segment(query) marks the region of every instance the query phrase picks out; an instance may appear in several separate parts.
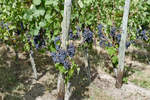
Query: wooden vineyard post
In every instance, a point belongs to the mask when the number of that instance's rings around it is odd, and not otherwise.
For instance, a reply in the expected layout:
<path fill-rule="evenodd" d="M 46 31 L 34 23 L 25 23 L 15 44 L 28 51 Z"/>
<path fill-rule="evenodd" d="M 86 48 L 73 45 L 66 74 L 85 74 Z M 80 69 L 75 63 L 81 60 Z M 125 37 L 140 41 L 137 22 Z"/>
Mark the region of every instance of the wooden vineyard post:
<path fill-rule="evenodd" d="M 130 4 L 130 0 L 125 0 L 124 12 L 123 16 L 122 27 L 122 32 L 120 44 L 119 49 L 119 56 L 118 61 L 119 59 L 118 68 L 116 82 L 116 88 L 121 88 L 122 84 L 123 75 L 124 71 L 124 65 L 125 55 L 126 45 L 125 47 L 126 43 L 127 33 L 127 27 L 128 19 Z"/>
<path fill-rule="evenodd" d="M 70 25 L 71 12 L 72 0 L 65 0 L 64 5 L 64 11 L 63 20 L 61 25 L 62 29 L 62 46 L 61 44 L 62 49 L 66 50 L 67 48 L 68 36 Z M 65 94 L 65 89 L 64 76 L 60 73 L 59 72 L 57 87 L 58 95 L 57 96 L 57 100 L 67 100 L 68 97 L 68 100 L 69 100 L 69 97 L 67 96 L 69 96 L 68 91 L 67 89 L 66 92 L 68 94 L 66 97 Z M 68 89 L 69 89 L 70 85 L 69 83 L 69 87 L 65 88 Z"/>
<path fill-rule="evenodd" d="M 33 56 L 33 52 L 34 51 L 30 50 L 30 55 L 29 53 L 30 59 L 30 60 L 34 74 L 35 79 L 37 80 L 38 76 L 37 78 L 37 71 L 35 66 L 35 62 Z"/>

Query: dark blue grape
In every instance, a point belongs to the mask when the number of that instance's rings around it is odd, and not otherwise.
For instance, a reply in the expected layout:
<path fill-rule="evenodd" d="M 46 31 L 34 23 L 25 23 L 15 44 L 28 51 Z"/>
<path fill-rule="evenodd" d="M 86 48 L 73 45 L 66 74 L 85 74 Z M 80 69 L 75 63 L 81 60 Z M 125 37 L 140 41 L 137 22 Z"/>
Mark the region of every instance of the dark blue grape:
<path fill-rule="evenodd" d="M 142 30 L 140 34 L 141 36 L 145 36 L 146 34 L 146 30 Z"/>
<path fill-rule="evenodd" d="M 74 35 L 72 30 L 70 30 L 69 33 L 69 39 L 71 40 L 75 40 L 79 38 L 79 31 L 76 31 L 78 32 Z"/>
<path fill-rule="evenodd" d="M 79 32 L 81 30 L 79 26 L 76 26 L 77 31 Z"/>
<path fill-rule="evenodd" d="M 146 34 L 146 30 L 144 30 L 146 29 L 142 30 L 140 34 L 141 34 L 141 38 L 146 41 L 148 40 L 148 38 Z"/>
<path fill-rule="evenodd" d="M 76 32 L 75 39 L 78 39 L 80 36 L 80 32 L 81 30 L 79 26 L 76 26 L 77 34 Z"/>
<path fill-rule="evenodd" d="M 145 29 L 141 31 L 139 30 L 141 29 L 138 29 L 136 34 L 136 38 L 139 39 L 141 39 L 147 41 L 148 39 L 147 35 L 146 34 L 146 30 Z"/>
<path fill-rule="evenodd" d="M 112 43 L 110 43 L 105 40 L 101 40 L 99 43 L 100 47 L 104 46 L 108 47 L 112 47 Z"/>
<path fill-rule="evenodd" d="M 58 41 L 60 41 L 60 36 L 59 36 L 55 37 L 55 38 L 54 42 L 56 50 L 59 50 L 60 49 L 60 45 L 57 44 Z"/>
<path fill-rule="evenodd" d="M 33 41 L 34 39 L 34 44 L 37 50 L 38 49 L 42 47 L 43 49 L 46 45 L 44 39 L 39 35 L 34 36 L 34 37 Z"/>
<path fill-rule="evenodd" d="M 112 28 L 110 32 L 111 37 L 114 38 L 115 37 L 116 29 L 117 28 L 113 27 Z"/>
<path fill-rule="evenodd" d="M 58 41 L 60 41 L 60 36 L 56 36 L 58 37 L 55 37 L 54 44 L 57 44 Z"/>
<path fill-rule="evenodd" d="M 103 28 L 102 24 L 99 24 L 98 26 L 98 30 L 101 31 L 102 31 L 102 26 Z"/>
<path fill-rule="evenodd" d="M 116 37 L 117 43 L 119 44 L 121 40 L 121 34 L 117 34 Z"/>
<path fill-rule="evenodd" d="M 74 36 L 72 30 L 70 30 L 69 33 L 69 39 L 72 40 L 73 40 Z"/>
<path fill-rule="evenodd" d="M 35 45 L 38 44 L 39 39 L 40 41 L 39 35 L 35 35 L 37 36 L 34 36 L 34 43 Z"/>
<path fill-rule="evenodd" d="M 100 23 L 98 26 L 98 35 L 100 39 L 105 39 L 105 37 L 102 32 L 102 27 L 103 27 Z"/>
<path fill-rule="evenodd" d="M 70 65 L 68 61 L 64 61 L 63 65 L 66 70 L 68 70 L 70 67 Z"/>
<path fill-rule="evenodd" d="M 54 33 L 53 31 L 50 31 L 51 39 L 53 37 Z"/>
<path fill-rule="evenodd" d="M 59 49 L 58 54 L 59 62 L 62 63 L 64 62 L 66 57 L 67 57 L 67 52 L 61 49 Z"/>
<path fill-rule="evenodd" d="M 145 35 L 144 37 L 143 35 L 143 40 L 147 41 L 148 39 L 149 38 Z"/>
<path fill-rule="evenodd" d="M 106 40 L 101 40 L 99 43 L 99 44 L 102 48 L 103 45 L 105 45 Z"/>
<path fill-rule="evenodd" d="M 85 28 L 83 34 L 82 34 L 84 41 L 85 42 L 89 43 L 93 42 L 93 31 L 92 33 L 89 29 Z"/>
<path fill-rule="evenodd" d="M 77 40 L 79 38 L 78 34 L 76 34 L 73 36 L 73 40 Z"/>
<path fill-rule="evenodd" d="M 80 32 L 79 31 L 75 34 L 79 37 L 80 36 Z"/>
<path fill-rule="evenodd" d="M 2 25 L 9 31 L 9 27 L 7 22 L 6 24 Z"/>
<path fill-rule="evenodd" d="M 39 49 L 39 36 L 37 35 L 35 36 L 34 37 L 34 44 L 36 49 Z"/>
<path fill-rule="evenodd" d="M 23 22 L 20 22 L 21 29 L 23 32 L 24 29 Z"/>
<path fill-rule="evenodd" d="M 58 63 L 59 61 L 57 54 L 58 53 L 52 52 L 51 54 L 52 58 L 55 63 Z"/>
<path fill-rule="evenodd" d="M 137 29 L 136 35 L 136 39 L 138 39 L 140 35 L 139 36 L 140 30 L 141 29 Z"/>
<path fill-rule="evenodd" d="M 16 34 L 19 35 L 21 34 L 21 32 L 18 28 Z"/>
<path fill-rule="evenodd" d="M 1 21 L 0 25 L 3 30 L 4 28 L 4 21 Z"/>
<path fill-rule="evenodd" d="M 35 48 L 38 49 L 39 49 L 39 44 L 35 44 Z"/>
<path fill-rule="evenodd" d="M 40 47 L 44 48 L 46 45 L 44 40 L 41 40 L 39 44 Z"/>
<path fill-rule="evenodd" d="M 67 52 L 70 57 L 73 57 L 75 54 L 75 48 L 73 44 L 70 44 L 67 48 Z"/>
<path fill-rule="evenodd" d="M 74 40 L 78 39 L 80 36 L 80 31 L 76 31 L 78 32 L 73 36 Z"/>
<path fill-rule="evenodd" d="M 112 47 L 112 43 L 109 43 L 108 41 L 107 46 L 108 47 Z"/>
<path fill-rule="evenodd" d="M 59 45 L 55 45 L 56 50 L 59 50 L 60 48 L 60 46 Z"/>
<path fill-rule="evenodd" d="M 126 43 L 126 49 L 129 49 L 127 48 L 131 45 L 131 41 L 127 42 Z"/>

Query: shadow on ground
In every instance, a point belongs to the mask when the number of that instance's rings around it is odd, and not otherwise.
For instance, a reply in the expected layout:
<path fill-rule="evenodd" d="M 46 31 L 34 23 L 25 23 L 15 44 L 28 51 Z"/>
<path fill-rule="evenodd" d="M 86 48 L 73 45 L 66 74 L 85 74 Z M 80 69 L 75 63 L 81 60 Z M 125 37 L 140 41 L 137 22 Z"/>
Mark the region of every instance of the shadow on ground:
<path fill-rule="evenodd" d="M 36 84 L 24 95 L 24 99 L 27 100 L 37 100 L 35 99 L 39 96 L 42 96 L 44 94 L 45 88 L 42 84 L 36 83 L 38 84 Z"/>
<path fill-rule="evenodd" d="M 110 66 L 107 64 L 107 66 L 104 65 L 107 63 L 102 63 L 102 62 L 106 62 L 106 59 L 109 59 L 108 55 L 106 53 L 98 52 L 97 50 L 93 49 L 92 48 L 89 52 L 89 56 L 90 72 L 91 76 L 90 80 L 91 79 L 90 81 L 89 78 L 87 74 L 87 70 L 85 66 L 86 66 L 85 63 L 87 59 L 86 59 L 84 51 L 82 51 L 78 54 L 77 55 L 76 53 L 77 57 L 75 57 L 75 61 L 78 65 L 80 69 L 80 70 L 79 74 L 76 73 L 73 78 L 72 81 L 72 87 L 74 87 L 74 89 L 72 93 L 72 95 L 70 99 L 71 100 L 79 100 L 88 99 L 90 98 L 89 91 L 89 87 L 91 83 L 95 80 L 98 74 L 98 72 L 97 68 L 100 67 L 106 67 L 107 70 L 110 70 Z"/>
<path fill-rule="evenodd" d="M 1 45 L 0 52 L 0 88 L 0 92 L 5 94 L 5 99 L 3 100 L 23 100 L 21 99 L 24 95 L 24 91 L 27 94 L 31 92 L 35 88 L 42 87 L 42 85 L 38 84 L 34 85 L 32 89 L 30 90 L 29 90 L 30 88 L 33 84 L 34 78 L 32 69 L 28 54 L 29 53 L 24 53 L 21 51 L 18 52 L 19 57 L 17 61 L 16 60 L 16 55 L 13 49 L 10 46 L 11 50 L 7 49 L 8 48 L 4 45 Z M 50 72 L 50 74 L 56 74 L 57 72 L 55 68 L 53 68 L 53 63 L 51 57 L 45 54 L 34 53 L 36 54 L 34 55 L 36 66 L 38 74 L 38 79 L 37 81 L 42 77 L 48 72 Z M 31 99 L 26 99 L 29 100 Z"/>
<path fill-rule="evenodd" d="M 147 43 L 143 41 L 138 40 L 138 41 L 135 42 L 134 45 L 135 46 L 139 49 L 132 50 L 131 52 L 127 52 L 127 55 L 131 55 L 132 59 L 133 60 L 138 61 L 142 63 L 149 64 L 150 62 L 150 52 L 149 54 L 150 48 L 150 44 Z"/>

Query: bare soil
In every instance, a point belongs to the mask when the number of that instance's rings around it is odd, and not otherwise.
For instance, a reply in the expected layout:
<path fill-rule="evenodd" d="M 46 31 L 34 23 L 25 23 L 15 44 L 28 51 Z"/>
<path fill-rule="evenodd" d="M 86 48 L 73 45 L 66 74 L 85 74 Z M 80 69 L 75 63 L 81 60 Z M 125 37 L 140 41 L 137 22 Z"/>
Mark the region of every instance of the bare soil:
<path fill-rule="evenodd" d="M 80 67 L 80 71 L 79 75 L 75 75 L 72 81 L 72 86 L 73 92 L 70 100 L 150 100 L 150 78 L 149 80 L 150 74 L 150 65 L 144 60 L 145 54 L 150 58 L 147 51 L 144 51 L 136 48 L 130 47 L 128 51 L 127 50 L 126 64 L 128 71 L 127 75 L 128 81 L 126 84 L 123 84 L 122 88 L 119 89 L 115 88 L 115 80 L 110 59 L 105 50 L 98 47 L 93 47 L 93 49 L 90 53 L 91 78 L 90 82 L 88 78 L 86 72 L 84 55 L 81 53 L 77 53 L 77 56 L 74 57 L 75 61 L 78 65 Z M 16 55 L 14 49 L 10 46 L 7 47 L 5 44 L 1 44 L 0 47 L 0 100 L 3 96 L 4 100 L 55 100 L 56 98 L 57 90 L 56 92 L 57 78 L 58 72 L 55 68 L 53 62 L 51 58 L 47 53 L 43 54 L 39 53 L 35 51 L 34 54 L 35 61 L 38 74 L 38 80 L 35 80 L 29 58 L 29 54 L 25 52 L 19 51 L 18 54 L 18 60 L 16 60 Z"/>

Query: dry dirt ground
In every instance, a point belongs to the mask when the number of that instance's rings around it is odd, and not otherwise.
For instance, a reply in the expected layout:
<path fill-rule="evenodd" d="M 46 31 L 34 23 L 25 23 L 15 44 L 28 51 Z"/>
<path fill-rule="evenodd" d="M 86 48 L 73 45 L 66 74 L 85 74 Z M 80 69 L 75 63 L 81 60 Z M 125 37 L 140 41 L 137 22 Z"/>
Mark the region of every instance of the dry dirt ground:
<path fill-rule="evenodd" d="M 94 48 L 90 53 L 91 78 L 91 81 L 88 80 L 85 68 L 85 60 L 82 53 L 78 53 L 76 57 L 74 57 L 75 61 L 80 67 L 80 71 L 79 75 L 75 75 L 72 81 L 72 86 L 73 92 L 70 100 L 150 100 L 150 66 L 147 62 L 145 56 L 146 54 L 150 58 L 148 54 L 147 50 L 143 50 L 136 48 L 130 47 L 127 52 L 126 63 L 126 67 L 128 68 L 128 72 L 126 76 L 128 80 L 127 84 L 124 84 L 121 89 L 115 88 L 115 79 L 112 73 L 112 66 L 108 55 L 103 49 L 99 48 Z M 55 100 L 57 91 L 56 92 L 57 78 L 58 72 L 55 68 L 51 58 L 48 54 L 41 54 L 35 51 L 34 56 L 38 74 L 38 80 L 34 79 L 32 68 L 30 62 L 28 53 L 22 52 L 18 52 L 18 61 L 16 58 L 16 54 L 11 46 L 7 47 L 2 43 L 0 46 L 0 100 L 3 96 L 4 100 Z"/>

